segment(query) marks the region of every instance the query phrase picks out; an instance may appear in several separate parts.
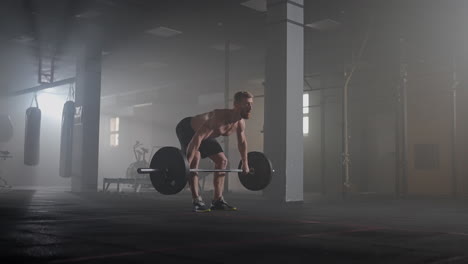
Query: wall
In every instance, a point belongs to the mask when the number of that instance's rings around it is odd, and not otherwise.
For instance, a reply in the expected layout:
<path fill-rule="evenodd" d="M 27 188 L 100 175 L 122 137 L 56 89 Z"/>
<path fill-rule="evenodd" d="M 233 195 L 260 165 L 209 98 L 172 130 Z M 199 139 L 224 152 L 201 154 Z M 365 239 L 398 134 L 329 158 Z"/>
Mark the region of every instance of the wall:
<path fill-rule="evenodd" d="M 395 91 L 396 83 L 391 74 L 392 71 L 380 69 L 374 72 L 368 72 L 368 76 L 375 76 L 362 84 L 359 103 L 365 105 L 364 112 L 360 112 L 363 116 L 362 121 L 360 142 L 363 146 L 361 161 L 364 168 L 362 171 L 360 191 L 380 194 L 393 195 L 395 192 L 395 129 Z"/>
<path fill-rule="evenodd" d="M 106 110 L 101 116 L 100 149 L 99 186 L 102 186 L 102 180 L 104 177 L 117 178 L 125 177 L 125 173 L 129 164 L 135 160 L 132 148 L 136 140 L 138 140 L 151 150 L 152 146 L 156 146 L 155 151 L 161 146 L 174 146 L 180 148 L 179 142 L 175 133 L 175 128 L 177 124 L 182 118 L 224 107 L 224 94 L 213 94 L 200 97 L 197 104 L 180 104 L 157 105 L 145 107 L 146 110 L 141 109 L 141 111 L 135 110 L 125 116 L 121 111 L 117 111 L 113 114 Z M 247 121 L 246 133 L 248 140 L 248 148 L 250 152 L 254 150 L 263 151 L 263 137 L 261 131 L 263 128 L 263 97 L 255 98 L 254 109 L 251 119 Z M 110 118 L 114 116 L 120 116 L 120 144 L 117 148 L 109 146 Z M 230 145 L 228 158 L 230 162 L 230 166 L 237 168 L 240 158 L 237 146 L 237 139 L 234 133 L 229 138 Z M 245 191 L 238 179 L 236 174 L 233 172 L 229 178 L 229 187 L 231 191 Z M 212 182 L 213 178 L 211 173 L 200 173 L 201 178 L 205 177 L 205 190 L 211 190 L 213 187 Z M 214 166 L 209 159 L 205 159 L 200 162 L 200 167 L 213 168 Z M 224 136 L 217 139 L 224 148 Z M 148 155 L 148 161 L 152 158 Z"/>
<path fill-rule="evenodd" d="M 408 178 L 408 194 L 419 195 L 450 195 L 452 191 L 452 166 L 451 162 L 452 158 L 451 135 L 452 120 L 451 97 L 450 89 L 451 85 L 450 74 L 438 74 L 434 73 L 430 75 L 418 76 L 413 75 L 408 84 Z M 416 166 L 417 155 L 424 155 L 428 153 L 416 153 L 416 146 L 420 144 L 431 144 L 438 148 L 438 155 L 433 160 L 438 164 L 427 164 L 435 167 L 433 168 L 424 168 Z"/>
<path fill-rule="evenodd" d="M 303 115 L 309 117 L 309 133 L 304 135 L 304 192 L 313 192 L 317 193 L 322 191 L 322 182 L 321 137 L 322 137 L 321 132 L 322 127 L 321 118 L 322 111 L 321 100 L 321 90 L 315 91 L 306 91 L 309 95 L 309 113 Z"/>
<path fill-rule="evenodd" d="M 53 186 L 70 187 L 70 179 L 62 178 L 59 175 L 59 163 L 61 120 L 62 108 L 66 98 L 64 94 L 65 87 L 52 89 L 39 93 L 38 99 L 40 108 L 42 113 L 41 124 L 40 147 L 40 158 L 38 166 L 27 166 L 23 164 L 24 158 L 24 142 L 25 114 L 26 110 L 31 104 L 32 95 L 30 94 L 6 98 L 2 103 L 3 111 L 10 115 L 15 133 L 9 142 L 1 144 L 0 149 L 7 149 L 12 153 L 13 158 L 1 162 L 1 167 L 3 171 L 3 177 L 7 180 L 9 184 L 15 187 L 22 186 Z"/>

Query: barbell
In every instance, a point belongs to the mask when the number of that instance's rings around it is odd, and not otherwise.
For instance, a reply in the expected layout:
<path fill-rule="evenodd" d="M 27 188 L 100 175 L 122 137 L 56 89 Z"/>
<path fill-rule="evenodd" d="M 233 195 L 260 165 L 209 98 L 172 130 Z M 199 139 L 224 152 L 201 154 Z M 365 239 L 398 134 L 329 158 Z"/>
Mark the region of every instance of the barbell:
<path fill-rule="evenodd" d="M 240 169 L 242 165 L 242 161 L 239 162 L 238 169 L 190 169 L 188 162 L 183 152 L 179 149 L 175 147 L 163 147 L 156 152 L 153 156 L 150 163 L 150 168 L 138 168 L 137 171 L 140 174 L 150 174 L 151 183 L 157 191 L 163 194 L 169 195 L 178 193 L 186 186 L 188 177 L 190 172 L 237 172 L 240 181 L 243 186 L 249 190 L 256 191 L 264 189 L 271 181 L 272 175 L 274 171 L 271 163 L 267 157 L 261 152 L 253 151 L 248 153 L 248 160 L 250 173 L 246 174 Z"/>

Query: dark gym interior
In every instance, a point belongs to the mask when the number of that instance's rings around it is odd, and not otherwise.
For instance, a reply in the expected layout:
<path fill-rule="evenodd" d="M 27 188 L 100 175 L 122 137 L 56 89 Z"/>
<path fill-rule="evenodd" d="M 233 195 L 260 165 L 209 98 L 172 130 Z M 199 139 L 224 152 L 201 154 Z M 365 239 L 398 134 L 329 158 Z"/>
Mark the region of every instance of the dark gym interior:
<path fill-rule="evenodd" d="M 0 263 L 443 263 L 468 263 L 468 79 L 468 0 L 389 0 L 7 0 L 0 2 Z"/>

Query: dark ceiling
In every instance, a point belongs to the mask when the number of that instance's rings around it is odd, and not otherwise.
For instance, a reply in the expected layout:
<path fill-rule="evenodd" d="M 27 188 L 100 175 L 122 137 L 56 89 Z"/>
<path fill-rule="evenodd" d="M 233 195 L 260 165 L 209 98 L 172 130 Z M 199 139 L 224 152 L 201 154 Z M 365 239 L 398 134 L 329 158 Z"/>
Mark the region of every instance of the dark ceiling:
<path fill-rule="evenodd" d="M 118 75 L 125 73 L 140 79 L 153 70 L 152 78 L 158 81 L 155 85 L 164 85 L 173 80 L 185 85 L 191 80 L 195 83 L 200 80 L 210 79 L 215 74 L 219 80 L 223 78 L 223 67 L 224 51 L 213 48 L 217 45 L 223 48 L 225 38 L 232 39 L 232 45 L 241 47 L 238 58 L 242 59 L 247 54 L 258 54 L 252 58 L 259 64 L 263 57 L 263 14 L 239 4 L 243 1 L 221 0 L 187 1 L 167 1 L 141 0 L 137 1 L 111 0 L 31 0 L 15 1 L 3 1 L 0 13 L 0 48 L 4 56 L 10 58 L 2 62 L 2 68 L 13 73 L 22 72 L 23 76 L 38 75 L 36 70 L 39 58 L 56 58 L 57 68 L 56 79 L 73 76 L 75 59 L 79 45 L 86 36 L 82 33 L 83 29 L 90 25 L 97 27 L 102 33 L 105 74 Z M 147 31 L 161 26 L 179 31 L 180 35 L 167 38 L 146 33 Z M 10 82 L 8 86 L 13 90 L 20 89 L 15 87 L 15 82 Z M 103 88 L 103 95 L 110 93 L 109 89 Z M 30 80 L 37 80 L 37 76 L 33 76 Z M 29 86 L 37 85 L 31 82 Z"/>
<path fill-rule="evenodd" d="M 222 92 L 224 83 L 224 52 L 214 47 L 223 45 L 226 38 L 241 49 L 231 52 L 231 81 L 234 88 L 244 86 L 246 81 L 264 79 L 265 35 L 265 13 L 242 5 L 247 0 L 32 0 L 6 0 L 1 2 L 0 17 L 0 54 L 3 58 L 0 64 L 0 84 L 4 89 L 17 90 L 37 85 L 37 73 L 38 57 L 49 58 L 53 55 L 57 60 L 57 79 L 73 76 L 76 52 L 84 36 L 81 30 L 90 25 L 96 25 L 102 33 L 103 45 L 103 97 L 135 90 L 160 90 L 170 87 L 173 96 L 180 97 L 180 93 L 197 94 Z M 412 61 L 415 68 L 434 67 L 438 65 L 448 65 L 451 57 L 463 55 L 468 23 L 466 1 L 449 1 L 417 0 L 413 1 L 347 0 L 305 0 L 305 75 L 311 76 L 328 71 L 341 72 L 343 68 L 357 60 L 363 65 L 373 67 L 380 64 L 396 64 L 399 58 L 400 39 L 404 39 L 407 47 L 407 58 Z M 182 32 L 183 33 L 169 38 L 148 34 L 147 31 L 161 26 Z M 363 44 L 365 49 L 361 58 L 356 58 Z M 311 27 L 314 23 L 326 21 L 317 27 Z"/>

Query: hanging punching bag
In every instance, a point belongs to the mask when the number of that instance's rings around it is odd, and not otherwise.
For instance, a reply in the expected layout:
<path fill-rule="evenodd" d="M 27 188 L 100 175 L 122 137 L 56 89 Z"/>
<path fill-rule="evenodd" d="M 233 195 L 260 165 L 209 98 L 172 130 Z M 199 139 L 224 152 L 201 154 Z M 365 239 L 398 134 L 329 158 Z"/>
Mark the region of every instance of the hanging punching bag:
<path fill-rule="evenodd" d="M 64 105 L 62 115 L 61 138 L 60 153 L 59 176 L 67 178 L 71 177 L 72 152 L 72 148 L 73 132 L 74 123 L 75 103 L 72 101 L 67 101 Z"/>
<path fill-rule="evenodd" d="M 29 107 L 26 111 L 25 137 L 24 148 L 24 165 L 34 166 L 39 163 L 40 136 L 41 111 L 38 107 Z"/>

